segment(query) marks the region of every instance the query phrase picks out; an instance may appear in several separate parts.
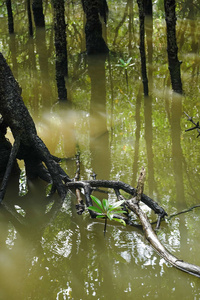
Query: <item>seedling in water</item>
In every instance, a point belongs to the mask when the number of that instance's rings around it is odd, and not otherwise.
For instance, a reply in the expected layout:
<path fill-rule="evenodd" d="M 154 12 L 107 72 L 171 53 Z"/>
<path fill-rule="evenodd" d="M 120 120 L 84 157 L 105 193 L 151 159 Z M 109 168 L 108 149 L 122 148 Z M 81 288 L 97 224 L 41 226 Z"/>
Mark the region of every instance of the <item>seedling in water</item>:
<path fill-rule="evenodd" d="M 88 207 L 88 209 L 93 211 L 99 214 L 96 218 L 105 218 L 104 234 L 104 236 L 106 232 L 107 220 L 107 219 L 112 220 L 113 220 L 122 224 L 125 226 L 126 226 L 126 224 L 124 220 L 120 219 L 114 217 L 114 215 L 125 213 L 127 213 L 126 212 L 122 210 L 121 206 L 124 202 L 124 200 L 120 201 L 118 201 L 112 205 L 111 205 L 107 199 L 103 199 L 102 202 L 96 197 L 91 195 L 92 200 L 96 203 L 98 207 L 92 206 Z"/>

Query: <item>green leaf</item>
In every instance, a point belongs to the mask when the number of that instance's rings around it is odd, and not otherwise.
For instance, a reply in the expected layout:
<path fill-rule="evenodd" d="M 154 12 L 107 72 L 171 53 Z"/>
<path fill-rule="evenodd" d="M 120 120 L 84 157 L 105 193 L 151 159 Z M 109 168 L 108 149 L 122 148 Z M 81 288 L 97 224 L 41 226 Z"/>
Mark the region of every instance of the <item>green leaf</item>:
<path fill-rule="evenodd" d="M 116 202 L 112 205 L 112 209 L 121 208 L 119 207 L 123 204 L 125 200 L 121 200 Z"/>
<path fill-rule="evenodd" d="M 101 210 L 98 208 L 93 206 L 89 206 L 88 209 L 101 214 L 103 213 L 102 210 Z"/>
<path fill-rule="evenodd" d="M 131 56 L 127 61 L 126 63 L 127 65 L 131 62 L 132 58 Z"/>
<path fill-rule="evenodd" d="M 96 197 L 92 195 L 91 196 L 92 200 L 100 207 L 103 212 L 103 209 L 102 202 Z"/>
<path fill-rule="evenodd" d="M 124 64 L 125 66 L 125 61 L 124 60 L 120 58 L 119 60 L 123 66 Z"/>
<path fill-rule="evenodd" d="M 107 218 L 108 216 L 109 220 L 112 220 L 113 218 L 113 214 L 111 214 L 108 210 L 107 214 Z"/>
<path fill-rule="evenodd" d="M 105 215 L 99 215 L 97 216 L 95 217 L 97 218 L 105 218 Z"/>
<path fill-rule="evenodd" d="M 103 199 L 102 202 L 104 211 L 105 211 L 106 213 L 109 208 L 109 203 L 107 199 Z"/>
<path fill-rule="evenodd" d="M 112 210 L 112 213 L 115 214 L 119 214 L 128 213 L 126 211 L 120 210 L 114 211 L 116 210 Z"/>
<path fill-rule="evenodd" d="M 116 64 L 116 66 L 124 68 L 123 67 L 125 66 L 121 64 Z"/>
<path fill-rule="evenodd" d="M 113 220 L 120 223 L 125 226 L 126 226 L 126 222 L 125 221 L 121 219 L 113 218 Z"/>

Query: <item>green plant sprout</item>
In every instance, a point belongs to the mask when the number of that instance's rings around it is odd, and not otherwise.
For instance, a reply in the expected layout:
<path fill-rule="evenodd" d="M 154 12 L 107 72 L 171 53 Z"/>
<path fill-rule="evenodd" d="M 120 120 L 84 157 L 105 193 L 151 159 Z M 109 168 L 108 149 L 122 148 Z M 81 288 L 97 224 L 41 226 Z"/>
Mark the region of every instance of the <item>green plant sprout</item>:
<path fill-rule="evenodd" d="M 131 64 L 130 61 L 131 63 L 132 57 L 130 57 L 126 62 L 121 58 L 119 59 L 120 63 L 121 64 L 117 64 L 115 65 L 123 68 L 126 70 L 129 69 L 127 68 L 134 65 L 134 63 Z"/>
<path fill-rule="evenodd" d="M 121 57 L 119 60 L 120 64 L 116 64 L 116 66 L 123 68 L 125 72 L 126 81 L 127 85 L 127 91 L 128 89 L 128 76 L 127 69 L 135 64 L 133 63 L 131 64 L 132 57 L 131 57 L 126 61 L 124 61 Z"/>
<path fill-rule="evenodd" d="M 98 207 L 93 206 L 89 206 L 88 209 L 93 211 L 99 214 L 99 215 L 96 216 L 96 218 L 105 218 L 104 232 L 104 236 L 106 232 L 107 220 L 107 219 L 112 220 L 113 220 L 120 223 L 125 226 L 126 226 L 126 224 L 124 220 L 120 219 L 114 217 L 114 215 L 119 214 L 126 213 L 126 211 L 123 211 L 121 207 L 121 206 L 124 202 L 124 200 L 120 201 L 118 201 L 115 203 L 111 205 L 107 199 L 103 199 L 102 202 L 96 197 L 92 195 L 91 196 L 92 200 L 96 203 Z"/>

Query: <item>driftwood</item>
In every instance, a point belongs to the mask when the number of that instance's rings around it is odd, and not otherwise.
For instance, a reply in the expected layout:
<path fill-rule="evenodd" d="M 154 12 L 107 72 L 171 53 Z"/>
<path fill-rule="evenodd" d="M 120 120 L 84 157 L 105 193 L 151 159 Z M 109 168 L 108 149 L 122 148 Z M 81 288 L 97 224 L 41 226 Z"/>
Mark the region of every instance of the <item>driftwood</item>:
<path fill-rule="evenodd" d="M 52 183 L 51 194 L 57 190 L 60 197 L 60 201 L 55 203 L 50 212 L 52 218 L 61 206 L 68 191 L 75 190 L 78 200 L 77 209 L 79 214 L 84 211 L 84 205 L 81 190 L 83 190 L 86 206 L 92 206 L 92 201 L 91 196 L 92 192 L 101 189 L 99 188 L 113 189 L 118 199 L 124 199 L 124 204 L 128 211 L 132 211 L 138 216 L 145 234 L 146 238 L 159 255 L 175 267 L 190 274 L 200 277 L 200 267 L 184 262 L 168 252 L 158 239 L 148 219 L 140 207 L 140 202 L 146 203 L 158 216 L 157 229 L 161 221 L 167 214 L 163 208 L 158 205 L 155 201 L 143 193 L 144 180 L 145 174 L 144 169 L 141 170 L 137 188 L 131 186 L 120 181 L 95 180 L 79 181 L 80 165 L 79 157 L 77 157 L 77 169 L 75 179 L 70 179 L 60 166 L 57 158 L 51 155 L 42 140 L 38 137 L 34 123 L 22 99 L 19 86 L 15 79 L 2 54 L 0 52 L 0 112 L 1 116 L 0 125 L 0 140 L 3 141 L 3 149 L 0 148 L 1 153 L 5 153 L 5 157 L 0 157 L 0 170 L 0 174 L 4 173 L 0 193 L 1 208 L 6 208 L 6 204 L 3 201 L 9 177 L 13 171 L 13 168 L 16 164 L 15 158 L 24 159 L 27 178 L 34 178 L 39 177 L 44 180 Z M 6 127 L 10 127 L 15 141 L 13 146 L 5 140 Z M 134 224 L 129 213 L 125 213 L 121 218 L 129 225 L 138 226 L 138 224 Z M 125 199 L 121 196 L 120 190 L 124 191 L 130 195 L 130 199 Z M 90 214 L 92 218 L 97 217 L 96 213 L 90 210 Z M 3 160 L 7 159 L 7 167 Z"/>

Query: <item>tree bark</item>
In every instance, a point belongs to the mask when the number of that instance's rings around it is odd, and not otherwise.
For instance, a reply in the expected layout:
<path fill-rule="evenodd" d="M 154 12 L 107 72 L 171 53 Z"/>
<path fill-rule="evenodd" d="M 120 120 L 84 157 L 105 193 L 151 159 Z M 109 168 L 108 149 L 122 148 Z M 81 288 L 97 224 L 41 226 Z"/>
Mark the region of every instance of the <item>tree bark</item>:
<path fill-rule="evenodd" d="M 85 30 L 86 38 L 86 46 L 87 54 L 94 54 L 107 53 L 110 51 L 109 50 L 102 36 L 102 25 L 99 16 L 100 12 L 102 15 L 102 10 L 101 1 L 99 0 L 82 0 L 82 3 L 84 11 L 86 15 L 86 20 Z M 104 8 L 106 7 L 104 3 Z"/>
<path fill-rule="evenodd" d="M 2 118 L 0 120 L 0 180 L 2 180 L 6 171 L 7 166 L 12 148 L 12 146 L 10 142 L 5 138 L 6 130 L 7 132 L 6 126 Z M 15 161 L 12 166 L 12 170 L 11 171 L 14 176 L 17 175 L 19 175 L 20 171 L 16 161 Z M 1 97 L 0 95 L 0 99 L 1 101 Z M 1 88 L 0 90 L 2 91 Z"/>
<path fill-rule="evenodd" d="M 146 61 L 145 42 L 145 37 L 144 22 L 145 18 L 144 5 L 144 1 L 142 0 L 137 0 L 139 10 L 140 28 L 140 47 L 141 65 L 141 69 L 143 85 L 144 93 L 145 96 L 148 96 L 149 91 L 148 86 L 148 80 L 146 66 Z"/>
<path fill-rule="evenodd" d="M 27 11 L 28 15 L 29 27 L 29 32 L 30 36 L 33 36 L 33 29 L 32 20 L 31 9 L 30 0 L 27 0 Z"/>
<path fill-rule="evenodd" d="M 33 0 L 32 7 L 33 14 L 34 18 L 35 26 L 38 27 L 45 27 L 45 20 L 43 12 L 43 4 L 42 0 Z"/>
<path fill-rule="evenodd" d="M 8 27 L 9 33 L 14 33 L 14 23 L 13 18 L 12 5 L 11 0 L 6 0 L 7 11 L 8 15 Z"/>
<path fill-rule="evenodd" d="M 152 7 L 152 0 L 144 0 L 144 8 L 145 16 L 148 16 L 152 18 L 152 12 L 153 14 Z"/>
<path fill-rule="evenodd" d="M 181 63 L 178 59 L 178 49 L 176 39 L 176 11 L 175 13 L 176 4 L 175 0 L 164 0 L 165 14 L 167 30 L 167 42 L 168 62 L 172 87 L 173 91 L 182 94 L 182 85 L 180 67 Z"/>
<path fill-rule="evenodd" d="M 54 16 L 54 29 L 55 39 L 56 61 L 56 76 L 58 95 L 59 100 L 67 100 L 67 90 L 65 84 L 65 76 L 68 76 L 68 68 L 67 49 L 66 32 L 65 13 L 64 0 L 53 0 Z"/>
<path fill-rule="evenodd" d="M 0 111 L 4 124 L 5 128 L 9 126 L 15 140 L 19 138 L 19 149 L 16 156 L 19 159 L 24 159 L 27 177 L 32 178 L 39 177 L 48 182 L 52 182 L 59 194 L 64 198 L 66 194 L 66 189 L 63 183 L 63 180 L 67 180 L 68 176 L 64 172 L 54 158 L 49 152 L 42 140 L 38 137 L 34 123 L 26 107 L 23 102 L 20 92 L 20 88 L 13 75 L 1 52 L 0 55 Z M 4 128 L 4 133 L 1 129 L 1 135 L 6 133 Z"/>

